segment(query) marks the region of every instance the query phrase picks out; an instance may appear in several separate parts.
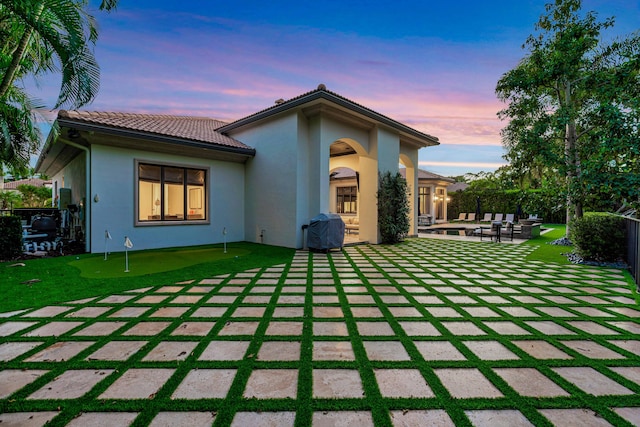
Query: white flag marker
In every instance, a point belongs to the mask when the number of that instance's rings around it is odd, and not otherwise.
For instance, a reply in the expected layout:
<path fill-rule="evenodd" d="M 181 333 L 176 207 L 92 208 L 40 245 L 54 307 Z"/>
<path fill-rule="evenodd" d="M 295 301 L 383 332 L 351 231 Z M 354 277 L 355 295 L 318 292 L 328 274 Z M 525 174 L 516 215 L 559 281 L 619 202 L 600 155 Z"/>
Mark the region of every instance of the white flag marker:
<path fill-rule="evenodd" d="M 105 262 L 107 260 L 108 248 L 108 240 L 111 240 L 112 238 L 108 230 L 105 230 L 105 247 L 104 258 Z"/>
<path fill-rule="evenodd" d="M 227 230 L 225 226 L 223 229 L 224 249 L 224 253 L 227 253 L 227 244 L 226 240 Z"/>
<path fill-rule="evenodd" d="M 128 253 L 128 249 L 131 249 L 133 246 L 133 244 L 130 239 L 126 236 L 125 235 L 125 240 L 124 244 L 125 248 L 125 272 L 129 272 Z"/>

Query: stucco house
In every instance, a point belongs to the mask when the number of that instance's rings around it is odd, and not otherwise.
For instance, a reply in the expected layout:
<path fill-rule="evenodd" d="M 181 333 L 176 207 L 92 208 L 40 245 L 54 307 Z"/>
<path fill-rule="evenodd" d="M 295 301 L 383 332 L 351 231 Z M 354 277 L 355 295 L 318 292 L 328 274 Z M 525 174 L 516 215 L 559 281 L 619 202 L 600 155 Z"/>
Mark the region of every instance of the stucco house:
<path fill-rule="evenodd" d="M 442 176 L 422 169 L 418 169 L 418 189 L 417 196 L 418 216 L 428 218 L 432 222 L 447 222 L 448 186 L 454 183 L 454 179 Z M 358 188 L 359 174 L 348 168 L 338 168 L 330 173 L 330 212 L 341 215 L 346 224 L 353 223 L 358 217 L 359 210 L 358 201 Z M 400 166 L 399 173 L 406 178 L 406 168 Z"/>
<path fill-rule="evenodd" d="M 286 101 L 279 100 L 271 107 L 230 123 L 208 118 L 143 114 L 78 111 L 59 111 L 57 121 L 60 131 L 50 135 L 37 162 L 36 169 L 52 178 L 52 193 L 63 209 L 70 204 L 80 207 L 87 252 L 103 251 L 105 230 L 115 239 L 129 236 L 137 249 L 144 249 L 239 241 L 248 241 L 297 248 L 303 248 L 303 226 L 319 213 L 330 212 L 335 200 L 330 191 L 330 174 L 338 168 L 346 167 L 358 172 L 359 239 L 373 243 L 379 242 L 376 196 L 379 172 L 398 171 L 399 163 L 404 166 L 410 189 L 418 188 L 418 150 L 438 144 L 438 139 L 358 104 L 320 85 L 317 89 Z M 417 233 L 418 193 L 412 190 L 411 209 L 412 234 Z"/>

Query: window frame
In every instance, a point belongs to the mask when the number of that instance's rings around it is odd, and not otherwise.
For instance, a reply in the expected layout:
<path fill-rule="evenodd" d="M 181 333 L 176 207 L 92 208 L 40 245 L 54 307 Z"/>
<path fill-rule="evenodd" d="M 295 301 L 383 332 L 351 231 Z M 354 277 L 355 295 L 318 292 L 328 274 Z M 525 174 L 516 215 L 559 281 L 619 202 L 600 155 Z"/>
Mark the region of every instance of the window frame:
<path fill-rule="evenodd" d="M 431 208 L 431 197 L 432 199 L 431 191 L 431 187 L 423 185 L 418 187 L 418 203 L 420 215 L 432 215 Z M 422 210 L 423 206 L 427 212 Z"/>
<path fill-rule="evenodd" d="M 357 185 L 349 186 L 351 185 L 344 185 L 336 187 L 336 212 L 340 214 L 351 215 L 357 215 L 359 210 L 358 199 L 359 198 Z M 353 204 L 355 206 L 355 210 L 347 211 L 343 211 L 342 209 L 344 206 L 344 199 L 345 195 L 349 197 L 349 205 Z M 347 188 L 351 190 L 350 194 L 340 194 L 340 190 L 347 189 Z"/>
<path fill-rule="evenodd" d="M 208 166 L 142 159 L 134 159 L 134 226 L 138 227 L 155 226 L 195 225 L 210 224 L 210 197 L 211 193 L 210 178 L 210 167 Z M 183 201 L 184 206 L 185 218 L 176 220 L 177 219 L 165 220 L 167 219 L 151 220 L 140 220 L 140 207 L 139 203 L 140 183 L 139 168 L 140 164 L 160 167 L 177 168 L 187 169 L 204 171 L 205 175 L 203 193 L 203 199 L 204 219 L 189 219 L 187 212 L 189 211 L 188 184 L 187 176 L 185 172 L 183 185 L 185 197 Z"/>

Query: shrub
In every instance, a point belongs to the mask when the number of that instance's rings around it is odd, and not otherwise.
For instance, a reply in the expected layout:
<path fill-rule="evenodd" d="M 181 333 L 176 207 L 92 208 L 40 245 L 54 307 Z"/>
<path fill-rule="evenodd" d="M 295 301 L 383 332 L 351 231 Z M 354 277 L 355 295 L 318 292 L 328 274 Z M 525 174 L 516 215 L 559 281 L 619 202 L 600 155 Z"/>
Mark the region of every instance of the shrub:
<path fill-rule="evenodd" d="M 602 262 L 615 262 L 625 258 L 626 250 L 626 231 L 623 218 L 614 215 L 603 213 L 587 213 L 583 217 L 573 220 L 570 226 L 570 238 L 574 245 L 574 251 L 584 259 Z"/>
<path fill-rule="evenodd" d="M 16 258 L 22 251 L 22 229 L 20 216 L 0 216 L 0 260 L 8 260 Z"/>
<path fill-rule="evenodd" d="M 407 235 L 410 229 L 409 213 L 410 209 L 409 202 L 408 187 L 405 179 L 398 173 L 392 176 L 391 172 L 379 173 L 378 208 L 378 225 L 383 243 L 396 243 L 403 240 Z"/>

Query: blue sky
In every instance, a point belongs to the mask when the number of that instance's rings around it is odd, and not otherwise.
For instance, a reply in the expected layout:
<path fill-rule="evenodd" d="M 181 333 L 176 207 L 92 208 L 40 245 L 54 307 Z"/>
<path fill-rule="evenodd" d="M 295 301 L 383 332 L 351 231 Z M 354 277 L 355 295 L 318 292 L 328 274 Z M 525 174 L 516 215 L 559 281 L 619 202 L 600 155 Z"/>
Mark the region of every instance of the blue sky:
<path fill-rule="evenodd" d="M 270 106 L 279 98 L 288 99 L 314 89 L 322 82 L 330 90 L 440 139 L 441 146 L 420 150 L 420 167 L 445 176 L 496 170 L 503 163 L 500 130 L 505 124 L 497 119 L 496 113 L 502 108 L 494 93 L 496 81 L 525 55 L 521 46 L 544 10 L 545 0 L 500 0 L 440 2 L 426 0 L 301 2 L 288 0 L 258 1 L 120 0 L 118 10 L 109 14 L 95 12 L 100 28 L 100 37 L 95 51 L 102 70 L 101 90 L 95 101 L 83 109 L 206 116 L 224 120 L 234 120 Z M 640 19 L 640 2 L 636 0 L 583 0 L 583 11 L 595 10 L 602 19 L 616 15 L 616 26 L 607 36 L 623 35 L 638 30 Z M 53 75 L 40 81 L 40 88 L 30 90 L 50 105 L 54 105 L 60 77 Z"/>

